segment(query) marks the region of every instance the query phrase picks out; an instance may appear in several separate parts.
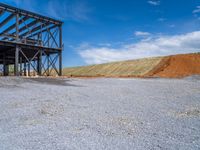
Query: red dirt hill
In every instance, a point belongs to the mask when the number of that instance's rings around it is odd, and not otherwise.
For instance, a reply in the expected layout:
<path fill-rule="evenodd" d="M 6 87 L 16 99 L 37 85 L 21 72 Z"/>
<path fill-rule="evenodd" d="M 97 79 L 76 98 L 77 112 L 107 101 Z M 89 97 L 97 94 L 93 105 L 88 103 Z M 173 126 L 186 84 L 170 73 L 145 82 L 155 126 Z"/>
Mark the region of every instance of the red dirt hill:
<path fill-rule="evenodd" d="M 185 54 L 170 56 L 164 57 L 158 65 L 148 73 L 144 76 L 152 77 L 156 77 L 171 78 L 179 78 L 192 75 L 200 75 L 200 53 L 196 54 Z"/>

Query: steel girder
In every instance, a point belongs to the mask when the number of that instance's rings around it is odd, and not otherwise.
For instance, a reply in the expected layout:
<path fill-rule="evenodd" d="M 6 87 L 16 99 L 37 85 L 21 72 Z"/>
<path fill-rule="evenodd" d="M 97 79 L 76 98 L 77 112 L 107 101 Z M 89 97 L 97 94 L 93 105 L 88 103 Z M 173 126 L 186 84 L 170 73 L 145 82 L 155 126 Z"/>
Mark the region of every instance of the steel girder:
<path fill-rule="evenodd" d="M 34 75 L 45 76 L 57 75 L 61 75 L 59 63 L 60 60 L 59 59 L 60 53 L 50 53 L 41 49 L 35 51 L 35 53 L 31 56 L 24 50 L 20 48 L 17 47 L 15 52 L 17 56 L 18 59 L 15 60 L 15 75 L 26 75 L 30 76 Z"/>
<path fill-rule="evenodd" d="M 1 3 L 0 4 L 0 19 L 2 20 L 0 23 L 0 61 L 0 65 L 3 64 L 4 68 L 4 73 L 7 72 L 7 65 L 14 64 L 15 71 L 15 75 L 22 75 L 22 71 L 25 76 L 27 69 L 29 76 L 32 71 L 34 71 L 39 75 L 50 75 L 54 72 L 61 76 L 62 72 L 62 52 L 63 48 L 62 39 L 62 26 L 63 22 L 44 16 L 14 7 Z M 1 52 L 5 53 L 5 57 L 1 56 Z"/>
<path fill-rule="evenodd" d="M 46 42 L 45 40 L 49 41 L 54 44 L 46 45 L 45 45 L 46 47 L 57 48 L 59 49 L 62 48 L 59 44 L 60 40 L 57 36 L 57 34 L 53 34 L 54 30 L 58 29 L 64 24 L 60 21 L 44 16 L 24 10 L 20 9 L 0 3 L 0 16 L 2 21 L 0 23 L 0 40 L 3 41 L 13 41 L 19 43 L 27 43 L 36 46 L 40 46 L 45 44 Z M 59 34 L 63 34 L 60 32 L 59 30 Z M 44 36 L 48 38 L 44 39 Z M 48 36 L 46 35 L 49 34 Z"/>

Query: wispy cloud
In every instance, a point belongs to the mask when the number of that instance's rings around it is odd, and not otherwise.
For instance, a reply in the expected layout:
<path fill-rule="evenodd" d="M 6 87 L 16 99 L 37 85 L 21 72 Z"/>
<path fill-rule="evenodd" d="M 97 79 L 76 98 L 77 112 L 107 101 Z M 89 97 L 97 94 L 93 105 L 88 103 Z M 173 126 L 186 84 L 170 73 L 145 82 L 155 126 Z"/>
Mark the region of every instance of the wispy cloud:
<path fill-rule="evenodd" d="M 134 59 L 146 57 L 158 56 L 174 54 L 183 53 L 199 52 L 200 42 L 199 44 L 200 38 L 200 31 L 197 31 L 189 33 L 180 35 L 168 36 L 162 36 L 155 38 L 150 39 L 145 41 L 146 40 L 142 40 L 139 42 L 131 44 L 126 44 L 122 45 L 118 48 L 106 47 L 107 46 L 101 47 L 95 47 L 88 44 L 81 45 L 78 49 L 79 54 L 84 60 L 87 64 L 96 64 L 123 60 Z"/>
<path fill-rule="evenodd" d="M 197 6 L 195 10 L 193 10 L 193 12 L 194 14 L 199 13 L 200 13 L 200 6 Z"/>
<path fill-rule="evenodd" d="M 137 31 L 133 34 L 135 34 L 135 36 L 147 36 L 151 35 L 149 32 Z"/>
<path fill-rule="evenodd" d="M 10 3 L 20 8 L 27 9 L 28 7 L 29 11 L 31 11 L 37 12 L 37 10 L 38 6 L 37 8 L 37 2 L 34 0 L 2 0 L 3 3 L 10 4 Z"/>
<path fill-rule="evenodd" d="M 167 20 L 166 18 L 158 18 L 158 21 L 163 22 Z"/>
<path fill-rule="evenodd" d="M 104 46 L 108 47 L 113 46 L 109 43 L 101 43 L 97 44 L 100 46 Z"/>
<path fill-rule="evenodd" d="M 91 11 L 91 9 L 86 2 L 82 1 L 74 0 L 73 1 L 69 0 L 61 1 L 53 0 L 45 1 L 48 3 L 41 3 L 40 1 L 30 0 L 1 0 L 6 3 L 10 3 L 18 7 L 30 10 L 35 12 L 42 13 L 51 17 L 52 17 L 64 20 L 68 20 L 79 21 L 79 22 L 89 20 L 89 14 Z"/>
<path fill-rule="evenodd" d="M 196 10 L 195 8 L 192 13 L 193 13 L 194 17 L 196 17 L 198 21 L 199 19 L 200 21 L 199 13 L 200 15 L 200 6 L 196 6 Z"/>
<path fill-rule="evenodd" d="M 160 5 L 160 1 L 156 0 L 149 0 L 148 3 L 152 5 L 156 6 Z"/>
<path fill-rule="evenodd" d="M 174 24 L 170 24 L 169 26 L 170 28 L 174 28 L 176 26 Z"/>
<path fill-rule="evenodd" d="M 73 1 L 73 2 L 69 0 L 61 2 L 54 0 L 48 2 L 48 11 L 51 16 L 62 19 L 71 20 L 80 21 L 84 21 L 89 19 L 89 14 L 91 11 L 91 10 L 88 5 L 84 2 L 79 1 Z"/>

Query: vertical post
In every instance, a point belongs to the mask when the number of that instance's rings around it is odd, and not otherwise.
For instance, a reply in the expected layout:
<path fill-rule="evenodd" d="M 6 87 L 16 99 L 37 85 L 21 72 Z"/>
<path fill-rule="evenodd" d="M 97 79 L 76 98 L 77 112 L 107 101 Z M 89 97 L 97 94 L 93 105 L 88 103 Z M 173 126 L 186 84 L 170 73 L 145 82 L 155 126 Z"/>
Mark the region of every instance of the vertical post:
<path fill-rule="evenodd" d="M 38 54 L 37 59 L 37 75 L 39 75 L 40 65 L 40 61 L 39 63 L 40 57 L 39 59 L 40 55 L 41 54 Z"/>
<path fill-rule="evenodd" d="M 30 60 L 28 63 L 28 76 L 30 76 Z"/>
<path fill-rule="evenodd" d="M 27 71 L 26 60 L 24 63 L 24 76 L 28 75 L 27 74 Z"/>
<path fill-rule="evenodd" d="M 62 23 L 59 27 L 59 44 L 61 51 L 60 49 L 59 56 L 59 76 L 62 76 Z"/>
<path fill-rule="evenodd" d="M 4 76 L 8 76 L 9 74 L 9 65 L 6 63 L 4 66 Z"/>
<path fill-rule="evenodd" d="M 40 46 L 40 42 L 39 44 L 40 40 L 40 32 L 37 36 L 38 40 L 39 41 L 37 41 L 39 46 Z"/>
<path fill-rule="evenodd" d="M 37 75 L 36 74 L 35 70 L 33 68 L 33 76 Z M 34 67 L 36 66 L 36 62 L 37 61 L 33 60 L 34 64 L 33 63 Z"/>
<path fill-rule="evenodd" d="M 18 76 L 19 74 L 18 68 L 19 60 L 19 48 L 20 47 L 16 46 L 15 53 L 15 67 L 14 65 L 15 76 Z"/>
<path fill-rule="evenodd" d="M 50 57 L 49 59 L 50 55 L 51 54 L 47 54 L 47 76 L 50 76 L 50 59 L 49 61 Z"/>
<path fill-rule="evenodd" d="M 50 47 L 50 33 L 49 32 L 47 33 L 48 37 L 48 47 Z"/>
<path fill-rule="evenodd" d="M 5 73 L 6 75 L 6 57 L 4 52 L 3 57 L 3 75 L 6 76 Z"/>
<path fill-rule="evenodd" d="M 38 60 L 37 64 L 37 68 L 38 74 L 40 77 L 42 74 L 42 50 L 39 50 Z"/>
<path fill-rule="evenodd" d="M 22 57 L 20 57 L 20 76 L 22 76 Z"/>
<path fill-rule="evenodd" d="M 15 59 L 14 72 L 15 76 L 18 76 L 19 74 L 18 68 L 19 58 L 19 48 L 17 44 L 15 51 Z M 19 14 L 17 11 L 16 16 L 16 36 L 15 39 L 16 37 L 16 42 L 18 42 L 19 38 Z"/>
<path fill-rule="evenodd" d="M 19 38 L 19 13 L 17 11 L 16 18 L 16 42 L 18 42 Z"/>
<path fill-rule="evenodd" d="M 62 76 L 62 51 L 60 51 L 59 54 L 59 76 Z"/>
<path fill-rule="evenodd" d="M 6 76 L 8 75 L 8 65 L 6 61 L 6 54 L 4 52 L 3 57 L 3 75 Z"/>
<path fill-rule="evenodd" d="M 41 32 L 39 33 L 37 39 L 38 37 L 38 45 L 41 46 L 42 46 L 42 38 L 41 40 L 42 36 L 41 37 L 42 33 Z"/>

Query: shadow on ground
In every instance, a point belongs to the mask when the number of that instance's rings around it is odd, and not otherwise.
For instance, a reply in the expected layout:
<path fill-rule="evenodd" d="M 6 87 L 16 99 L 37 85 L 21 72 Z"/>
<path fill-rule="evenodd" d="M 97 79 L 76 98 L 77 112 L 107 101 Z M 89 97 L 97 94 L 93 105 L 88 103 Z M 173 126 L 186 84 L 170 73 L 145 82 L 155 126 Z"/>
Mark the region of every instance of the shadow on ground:
<path fill-rule="evenodd" d="M 37 82 L 43 84 L 55 85 L 62 86 L 78 86 L 73 84 L 67 83 L 72 81 L 71 80 L 63 79 L 59 78 L 61 79 L 53 78 L 44 78 L 40 77 L 42 78 L 28 78 L 29 80 Z"/>

